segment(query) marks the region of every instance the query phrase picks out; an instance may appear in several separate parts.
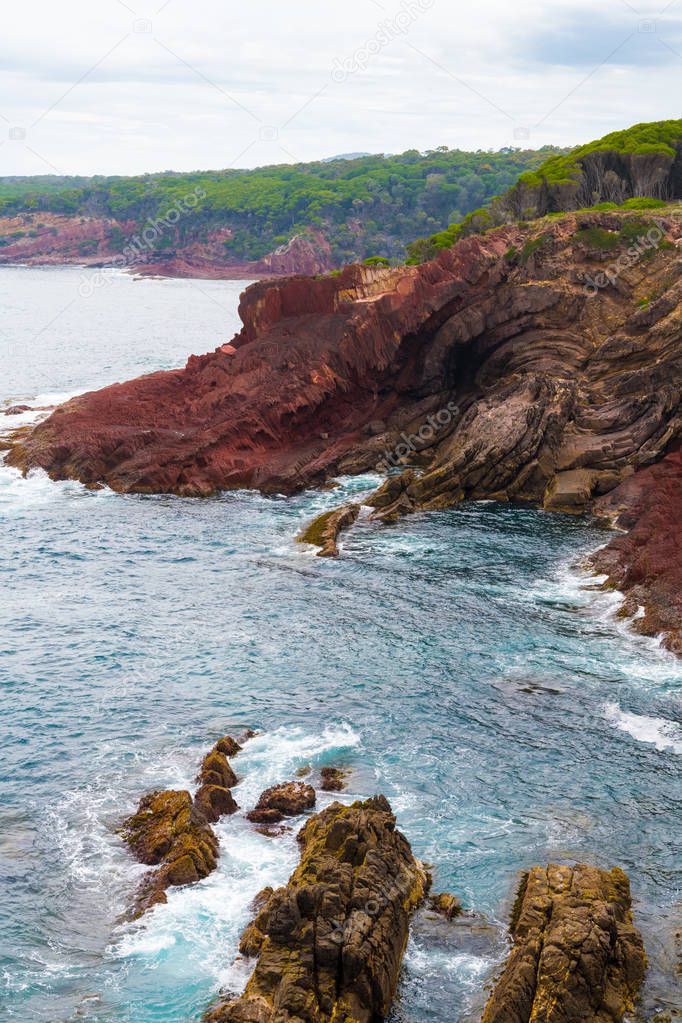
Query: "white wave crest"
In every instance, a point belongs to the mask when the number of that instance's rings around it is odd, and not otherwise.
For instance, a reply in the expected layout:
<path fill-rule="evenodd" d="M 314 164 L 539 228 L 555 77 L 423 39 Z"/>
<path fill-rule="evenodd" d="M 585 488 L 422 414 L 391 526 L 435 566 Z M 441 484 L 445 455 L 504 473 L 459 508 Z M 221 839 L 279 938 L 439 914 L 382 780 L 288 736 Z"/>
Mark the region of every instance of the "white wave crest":
<path fill-rule="evenodd" d="M 620 730 L 628 734 L 639 742 L 652 745 L 660 752 L 671 752 L 677 755 L 682 755 L 682 726 L 675 722 L 667 719 L 638 715 L 624 711 L 615 703 L 606 703 L 604 710 L 605 717 Z"/>

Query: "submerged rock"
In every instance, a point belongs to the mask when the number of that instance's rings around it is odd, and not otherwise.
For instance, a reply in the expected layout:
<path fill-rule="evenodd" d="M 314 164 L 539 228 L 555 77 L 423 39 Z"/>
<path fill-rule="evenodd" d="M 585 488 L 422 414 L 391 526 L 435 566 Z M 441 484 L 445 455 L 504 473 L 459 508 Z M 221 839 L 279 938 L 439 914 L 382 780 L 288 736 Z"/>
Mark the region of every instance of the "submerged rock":
<path fill-rule="evenodd" d="M 337 509 L 323 513 L 311 522 L 298 536 L 298 541 L 318 547 L 317 557 L 337 557 L 339 553 L 338 544 L 338 539 L 341 533 L 350 527 L 358 518 L 360 506 L 356 504 L 350 504 Z"/>
<path fill-rule="evenodd" d="M 546 868 L 534 867 L 524 878 L 518 894 L 511 921 L 513 949 L 483 1013 L 482 1023 L 569 1023 L 618 1023 L 632 1010 L 645 974 L 646 958 L 641 938 L 632 921 L 629 881 L 621 869 L 615 868 L 609 872 L 582 864 L 573 867 L 550 865 Z"/>
<path fill-rule="evenodd" d="M 461 903 L 454 895 L 444 893 L 434 894 L 429 900 L 429 907 L 435 912 L 447 919 L 451 920 L 460 915 L 463 911 Z"/>
<path fill-rule="evenodd" d="M 345 778 L 348 772 L 338 768 L 332 767 L 323 767 L 320 772 L 321 776 L 321 789 L 324 791 L 342 791 L 345 787 Z"/>
<path fill-rule="evenodd" d="M 219 1004 L 206 1014 L 206 1023 L 270 1023 L 275 1020 L 286 1020 L 290 1023 L 366 1023 L 386 1016 L 394 996 L 411 914 L 423 899 L 428 886 L 428 875 L 412 854 L 408 842 L 397 828 L 388 802 L 381 796 L 347 807 L 335 803 L 310 819 L 300 833 L 301 861 L 286 885 L 273 893 L 249 930 L 248 947 L 260 952 L 258 962 L 242 996 Z"/>
<path fill-rule="evenodd" d="M 277 823 L 287 816 L 297 816 L 314 807 L 316 800 L 315 789 L 311 786 L 301 782 L 289 782 L 270 787 L 261 794 L 255 809 L 247 814 L 248 819 L 255 823 L 264 824 Z"/>

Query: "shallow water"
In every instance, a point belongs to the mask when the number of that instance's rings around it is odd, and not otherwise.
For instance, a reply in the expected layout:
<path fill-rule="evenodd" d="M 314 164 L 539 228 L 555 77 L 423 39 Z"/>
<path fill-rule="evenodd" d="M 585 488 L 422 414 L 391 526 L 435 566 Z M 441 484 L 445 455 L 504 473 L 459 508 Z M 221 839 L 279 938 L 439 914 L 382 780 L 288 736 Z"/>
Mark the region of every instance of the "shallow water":
<path fill-rule="evenodd" d="M 487 503 L 412 518 L 390 529 L 361 520 L 346 537 L 339 561 L 316 559 L 292 540 L 299 526 L 318 511 L 372 488 L 377 479 L 342 480 L 340 491 L 283 499 L 242 492 L 206 501 L 114 495 L 0 469 L 3 742 L 0 751 L 0 1017 L 14 1020 L 173 1023 L 197 1019 L 221 984 L 238 990 L 250 968 L 235 958 L 250 899 L 264 885 L 284 882 L 297 859 L 293 833 L 273 840 L 254 832 L 240 813 L 218 824 L 223 849 L 218 872 L 193 888 L 172 891 L 168 902 L 134 926 L 118 923 L 141 875 L 116 836 L 116 826 L 145 790 L 192 785 L 198 759 L 220 735 L 249 726 L 263 731 L 234 762 L 242 779 L 235 798 L 247 810 L 267 784 L 292 777 L 299 768 L 338 765 L 353 770 L 345 799 L 385 792 L 417 854 L 435 866 L 436 883 L 502 926 L 519 871 L 533 864 L 578 858 L 627 869 L 654 964 L 647 1005 L 677 997 L 657 975 L 666 955 L 664 933 L 679 900 L 682 874 L 679 851 L 682 668 L 657 643 L 631 635 L 614 616 L 617 599 L 597 591 L 576 565 L 608 536 L 581 521 Z M 239 282 L 134 281 L 116 273 L 88 300 L 80 298 L 78 269 L 0 269 L 0 403 L 43 403 L 46 395 L 73 393 L 148 370 L 182 364 L 190 352 L 214 349 L 234 332 Z M 482 988 L 504 951 L 497 928 L 487 946 L 462 946 L 418 922 L 408 950 L 394 1019 L 412 1023 L 466 1020 L 484 996 Z M 31 418 L 7 416 L 7 429 Z"/>

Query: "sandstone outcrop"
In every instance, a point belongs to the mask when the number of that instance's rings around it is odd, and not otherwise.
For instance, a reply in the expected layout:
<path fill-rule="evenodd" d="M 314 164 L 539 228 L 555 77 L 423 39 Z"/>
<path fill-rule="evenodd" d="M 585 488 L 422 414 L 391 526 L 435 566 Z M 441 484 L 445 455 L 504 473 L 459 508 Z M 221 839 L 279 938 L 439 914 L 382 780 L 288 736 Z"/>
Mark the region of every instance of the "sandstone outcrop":
<path fill-rule="evenodd" d="M 297 816 L 314 807 L 316 799 L 315 791 L 313 787 L 302 782 L 289 782 L 270 787 L 262 793 L 255 808 L 247 814 L 248 819 L 255 823 L 266 824 L 278 823 L 288 816 Z"/>
<path fill-rule="evenodd" d="M 682 435 L 682 259 L 682 213 L 672 207 L 653 214 L 598 212 L 571 214 L 523 225 L 509 225 L 461 241 L 425 265 L 393 268 L 349 267 L 337 275 L 257 283 L 246 290 L 239 308 L 244 326 L 231 344 L 189 360 L 185 369 L 159 373 L 74 398 L 15 444 L 7 461 L 25 470 L 41 466 L 54 477 L 105 483 L 118 491 L 165 492 L 201 496 L 240 486 L 287 494 L 322 483 L 338 473 L 395 472 L 369 501 L 376 517 L 389 523 L 412 511 L 446 508 L 463 499 L 489 498 L 527 502 L 556 511 L 581 514 L 634 473 L 646 470 L 673 449 Z M 682 554 L 675 558 L 677 580 L 682 579 Z"/>
<path fill-rule="evenodd" d="M 260 955 L 242 996 L 216 1005 L 205 1017 L 208 1023 L 268 1023 L 275 1020 L 287 1020 L 291 1023 L 366 1023 L 386 1016 L 394 996 L 411 914 L 426 894 L 428 879 L 425 870 L 413 857 L 408 842 L 395 827 L 395 819 L 386 800 L 381 796 L 346 807 L 335 803 L 310 819 L 300 833 L 301 861 L 287 885 L 270 894 L 252 926 L 248 948 Z"/>
<path fill-rule="evenodd" d="M 570 1020 L 586 1023 L 618 1023 L 632 1010 L 646 970 L 646 959 L 641 939 L 632 922 L 629 883 L 624 873 L 617 868 L 609 872 L 581 864 L 572 867 L 551 865 L 546 868 L 534 867 L 524 879 L 517 898 L 511 925 L 513 945 L 509 958 L 483 1013 L 482 1023 L 565 1023 Z"/>

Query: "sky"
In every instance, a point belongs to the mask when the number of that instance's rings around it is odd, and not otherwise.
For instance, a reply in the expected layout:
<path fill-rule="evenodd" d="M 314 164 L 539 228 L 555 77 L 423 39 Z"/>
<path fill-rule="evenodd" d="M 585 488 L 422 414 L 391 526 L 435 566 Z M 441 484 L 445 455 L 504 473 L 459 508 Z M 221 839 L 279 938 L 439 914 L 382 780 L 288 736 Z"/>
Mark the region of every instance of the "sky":
<path fill-rule="evenodd" d="M 59 174 L 134 174 L 167 170 L 236 168 L 305 161 L 351 152 L 392 153 L 436 148 L 495 149 L 506 146 L 576 145 L 637 122 L 682 117 L 682 0 L 475 0 L 286 0 L 60 0 L 25 0 L 5 6 L 0 44 L 0 175 Z"/>

